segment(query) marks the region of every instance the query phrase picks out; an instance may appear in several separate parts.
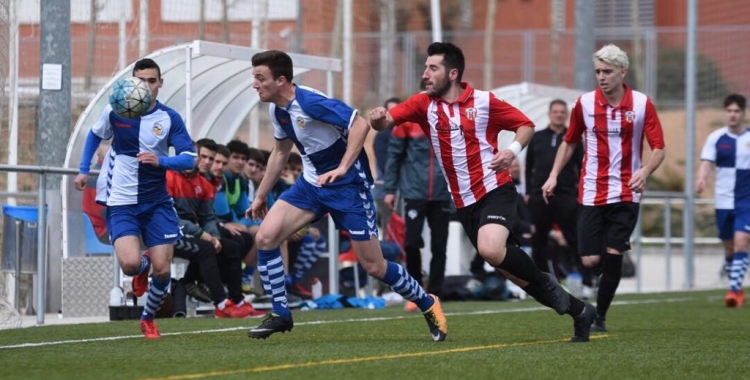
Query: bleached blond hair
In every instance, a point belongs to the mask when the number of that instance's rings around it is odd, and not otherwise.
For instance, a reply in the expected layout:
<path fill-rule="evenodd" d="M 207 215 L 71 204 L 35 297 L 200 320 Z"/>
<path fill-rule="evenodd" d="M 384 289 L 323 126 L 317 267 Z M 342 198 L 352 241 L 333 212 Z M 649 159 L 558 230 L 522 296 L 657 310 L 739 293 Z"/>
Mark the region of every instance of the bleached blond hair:
<path fill-rule="evenodd" d="M 627 54 L 621 49 L 617 46 L 613 44 L 609 44 L 604 46 L 593 55 L 594 62 L 599 61 L 612 65 L 618 68 L 622 68 L 627 69 L 629 66 L 629 60 Z"/>

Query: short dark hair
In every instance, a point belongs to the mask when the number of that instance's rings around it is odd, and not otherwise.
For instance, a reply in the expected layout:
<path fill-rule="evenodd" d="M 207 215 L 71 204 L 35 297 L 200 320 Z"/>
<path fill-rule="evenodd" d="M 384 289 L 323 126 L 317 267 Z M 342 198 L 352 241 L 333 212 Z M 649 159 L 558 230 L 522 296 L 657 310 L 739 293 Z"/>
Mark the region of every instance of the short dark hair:
<path fill-rule="evenodd" d="M 247 159 L 249 156 L 249 146 L 244 142 L 238 139 L 232 140 L 226 145 L 231 154 L 238 154 L 243 156 Z"/>
<path fill-rule="evenodd" d="M 132 75 L 135 76 L 135 72 L 146 69 L 156 69 L 157 71 L 158 78 L 161 78 L 161 73 L 159 65 L 153 60 L 149 58 L 145 58 L 136 62 L 134 66 L 132 71 Z"/>
<path fill-rule="evenodd" d="M 461 49 L 452 43 L 440 42 L 434 42 L 428 46 L 427 52 L 428 56 L 439 55 L 443 55 L 443 63 L 448 72 L 453 69 L 457 69 L 458 71 L 457 82 L 461 82 L 465 67 L 465 59 Z"/>
<path fill-rule="evenodd" d="M 248 160 L 252 160 L 258 163 L 265 165 L 264 162 L 268 162 L 265 156 L 259 149 L 255 148 L 249 148 L 248 153 L 248 157 L 247 155 Z"/>
<path fill-rule="evenodd" d="M 217 150 L 216 148 L 217 155 L 219 154 L 229 158 L 231 154 L 230 150 L 225 145 L 221 144 L 217 144 Z"/>
<path fill-rule="evenodd" d="M 725 108 L 733 104 L 736 104 L 743 112 L 746 108 L 746 99 L 744 96 L 734 93 L 736 94 L 731 94 L 726 97 L 724 101 L 724 108 Z"/>
<path fill-rule="evenodd" d="M 263 52 L 257 53 L 251 58 L 252 67 L 261 66 L 267 66 L 271 72 L 273 79 L 277 79 L 282 76 L 286 77 L 287 82 L 292 82 L 293 78 L 293 62 L 290 56 L 284 52 L 277 50 L 268 50 Z"/>
<path fill-rule="evenodd" d="M 396 97 L 392 97 L 386 100 L 385 101 L 383 105 L 385 107 L 387 107 L 389 103 L 394 103 L 399 104 L 402 102 L 400 98 Z"/>
<path fill-rule="evenodd" d="M 566 108 L 566 112 L 567 111 L 568 103 L 563 100 L 558 98 L 551 101 L 549 105 L 549 110 L 551 111 L 554 105 L 561 105 Z"/>
<path fill-rule="evenodd" d="M 293 165 L 298 166 L 296 165 L 302 166 L 303 164 L 300 154 L 296 152 L 290 152 L 290 154 L 288 158 L 287 165 L 291 166 Z"/>
<path fill-rule="evenodd" d="M 195 142 L 196 150 L 200 150 L 201 148 L 205 148 L 211 151 L 216 152 L 218 148 L 218 144 L 212 139 L 206 138 L 202 138 Z"/>

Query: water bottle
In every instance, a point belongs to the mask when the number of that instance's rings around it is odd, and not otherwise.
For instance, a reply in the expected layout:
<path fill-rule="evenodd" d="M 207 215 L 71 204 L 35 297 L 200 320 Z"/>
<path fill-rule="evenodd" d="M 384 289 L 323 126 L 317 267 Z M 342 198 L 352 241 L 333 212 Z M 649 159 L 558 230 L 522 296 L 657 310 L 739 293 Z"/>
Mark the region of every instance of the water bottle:
<path fill-rule="evenodd" d="M 312 279 L 311 288 L 313 299 L 317 299 L 321 297 L 322 297 L 322 284 L 318 278 L 317 277 Z"/>
<path fill-rule="evenodd" d="M 110 296 L 109 305 L 112 306 L 122 306 L 125 302 L 123 291 L 122 287 L 117 286 L 112 288 L 110 292 Z"/>
<path fill-rule="evenodd" d="M 575 297 L 580 298 L 582 294 L 583 290 L 582 275 L 578 272 L 573 271 L 568 273 L 566 283 L 569 293 Z"/>

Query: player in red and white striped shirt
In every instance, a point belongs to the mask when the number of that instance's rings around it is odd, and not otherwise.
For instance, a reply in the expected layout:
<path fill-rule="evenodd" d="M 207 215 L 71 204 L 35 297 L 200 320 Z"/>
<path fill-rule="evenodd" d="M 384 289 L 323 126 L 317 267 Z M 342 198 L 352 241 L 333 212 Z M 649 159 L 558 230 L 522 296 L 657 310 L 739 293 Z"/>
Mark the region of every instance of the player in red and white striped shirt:
<path fill-rule="evenodd" d="M 454 44 L 435 42 L 428 47 L 426 66 L 423 76 L 426 91 L 412 96 L 388 111 L 382 107 L 374 108 L 369 117 L 374 129 L 383 130 L 390 121 L 400 124 L 406 122 L 417 122 L 428 137 L 448 183 L 457 211 L 457 215 L 474 246 L 484 259 L 540 302 L 560 313 L 573 316 L 575 332 L 570 341 L 581 342 L 588 341 L 591 324 L 595 315 L 594 307 L 571 296 L 550 275 L 540 271 L 528 255 L 518 247 L 510 232 L 515 221 L 518 196 L 508 170 L 513 160 L 530 140 L 534 132 L 533 123 L 519 110 L 488 92 L 473 89 L 469 84 L 460 82 L 465 66 L 463 53 Z M 497 150 L 497 135 L 502 130 L 516 131 L 516 139 L 507 149 Z"/>
<path fill-rule="evenodd" d="M 630 249 L 630 238 L 638 218 L 640 199 L 649 175 L 658 168 L 664 158 L 664 142 L 662 128 L 654 106 L 647 96 L 630 88 L 623 82 L 629 63 L 626 53 L 614 45 L 606 45 L 594 54 L 595 73 L 599 88 L 583 95 L 578 99 L 571 115 L 569 129 L 557 153 L 552 171 L 542 189 L 545 200 L 553 194 L 560 170 L 569 161 L 577 144 L 584 139 L 584 157 L 580 176 L 579 201 L 582 205 L 578 220 L 579 248 L 584 266 L 595 267 L 602 263 L 602 273 L 597 298 L 597 316 L 592 331 L 606 331 L 604 320 L 622 276 L 623 253 Z M 644 137 L 652 149 L 648 162 L 642 166 L 642 151 Z"/>

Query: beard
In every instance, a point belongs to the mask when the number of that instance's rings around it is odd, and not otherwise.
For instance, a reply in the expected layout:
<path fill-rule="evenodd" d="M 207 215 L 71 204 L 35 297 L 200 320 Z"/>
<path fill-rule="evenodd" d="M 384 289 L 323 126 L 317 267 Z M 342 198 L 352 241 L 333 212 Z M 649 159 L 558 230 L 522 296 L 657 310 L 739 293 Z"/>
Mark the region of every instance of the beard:
<path fill-rule="evenodd" d="M 450 82 L 446 79 L 442 81 L 433 81 L 432 90 L 427 92 L 429 95 L 435 97 L 442 97 L 447 94 L 450 88 Z"/>

